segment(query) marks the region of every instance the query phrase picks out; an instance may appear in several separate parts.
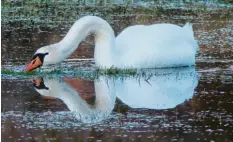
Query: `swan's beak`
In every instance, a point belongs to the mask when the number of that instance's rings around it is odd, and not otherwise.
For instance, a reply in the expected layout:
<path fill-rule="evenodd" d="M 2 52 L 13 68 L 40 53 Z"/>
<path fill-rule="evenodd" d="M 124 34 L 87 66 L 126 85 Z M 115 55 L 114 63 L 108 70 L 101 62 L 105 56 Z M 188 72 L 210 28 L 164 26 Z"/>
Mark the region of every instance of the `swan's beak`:
<path fill-rule="evenodd" d="M 36 57 L 36 58 L 30 61 L 30 62 L 26 67 L 24 71 L 26 72 L 29 71 L 33 70 L 41 66 L 42 64 L 42 63 L 39 57 Z"/>

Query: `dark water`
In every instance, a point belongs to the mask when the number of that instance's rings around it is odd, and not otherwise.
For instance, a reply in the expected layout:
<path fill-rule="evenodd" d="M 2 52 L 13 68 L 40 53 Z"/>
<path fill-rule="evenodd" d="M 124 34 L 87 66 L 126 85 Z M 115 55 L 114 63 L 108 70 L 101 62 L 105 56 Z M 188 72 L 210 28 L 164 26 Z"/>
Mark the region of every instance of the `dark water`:
<path fill-rule="evenodd" d="M 214 66 L 207 62 L 203 62 L 199 61 L 196 68 L 165 69 L 149 70 L 145 74 L 155 74 L 144 77 L 120 77 L 100 76 L 95 79 L 83 79 L 61 76 L 62 75 L 42 77 L 27 77 L 27 79 L 2 76 L 2 111 L 1 115 L 2 121 L 2 141 L 115 141 L 201 141 L 232 141 L 233 135 L 233 119 L 232 115 L 233 97 L 233 81 L 232 61 L 225 63 L 215 61 Z M 210 64 L 207 69 L 205 64 Z"/>

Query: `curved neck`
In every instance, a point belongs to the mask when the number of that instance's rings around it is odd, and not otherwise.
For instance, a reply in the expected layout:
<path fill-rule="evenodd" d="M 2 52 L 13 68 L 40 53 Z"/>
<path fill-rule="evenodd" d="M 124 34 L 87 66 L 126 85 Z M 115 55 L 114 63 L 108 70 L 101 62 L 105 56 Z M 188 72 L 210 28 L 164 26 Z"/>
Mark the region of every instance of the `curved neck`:
<path fill-rule="evenodd" d="M 83 40 L 89 35 L 93 33 L 95 36 L 95 50 L 94 54 L 95 62 L 97 66 L 106 67 L 111 67 L 112 65 L 112 59 L 111 54 L 112 56 L 112 50 L 114 49 L 115 45 L 115 39 L 114 32 L 110 25 L 104 20 L 98 17 L 94 16 L 86 16 L 82 18 L 75 22 L 67 34 L 60 43 L 61 49 L 63 55 L 66 58 L 72 54 L 78 47 L 78 46 L 81 42 Z"/>

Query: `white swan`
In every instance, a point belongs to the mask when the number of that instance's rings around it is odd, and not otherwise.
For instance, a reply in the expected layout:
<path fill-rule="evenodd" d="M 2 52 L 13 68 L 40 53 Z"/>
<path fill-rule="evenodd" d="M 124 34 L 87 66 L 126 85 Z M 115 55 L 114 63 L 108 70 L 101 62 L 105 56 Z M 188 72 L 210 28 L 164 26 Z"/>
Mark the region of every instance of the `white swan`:
<path fill-rule="evenodd" d="M 93 104 L 89 104 L 82 98 L 80 94 L 83 88 L 74 88 L 78 86 L 81 84 L 84 84 L 84 90 L 85 88 L 90 90 L 92 88 L 86 88 L 91 86 L 85 86 L 85 81 L 82 81 L 73 79 L 70 84 L 63 80 L 68 80 L 66 79 L 47 78 L 41 79 L 39 78 L 34 80 L 34 87 L 37 92 L 44 96 L 49 97 L 61 99 L 67 106 L 68 108 L 71 112 L 72 116 L 84 123 L 95 123 L 107 118 L 110 114 L 114 107 L 115 102 L 116 98 L 115 93 L 111 92 L 110 88 L 113 88 L 109 86 L 104 78 L 101 78 L 97 81 L 93 82 L 94 86 L 93 92 L 89 92 L 90 94 L 88 95 L 94 95 L 95 99 Z"/>
<path fill-rule="evenodd" d="M 30 63 L 25 69 L 26 72 L 37 68 L 43 65 L 54 64 L 61 62 L 72 54 L 77 48 L 81 41 L 85 39 L 89 34 L 94 33 L 95 37 L 95 46 L 94 59 L 97 67 L 109 68 L 112 67 L 123 69 L 124 68 L 158 68 L 169 67 L 190 66 L 195 64 L 195 55 L 198 49 L 197 41 L 194 38 L 193 30 L 191 25 L 187 24 L 183 27 L 171 24 L 156 24 L 148 26 L 144 25 L 139 25 L 128 27 L 115 38 L 113 29 L 111 27 L 105 20 L 95 16 L 86 16 L 81 18 L 75 22 L 65 37 L 59 42 L 54 44 L 39 48 L 34 55 Z"/>

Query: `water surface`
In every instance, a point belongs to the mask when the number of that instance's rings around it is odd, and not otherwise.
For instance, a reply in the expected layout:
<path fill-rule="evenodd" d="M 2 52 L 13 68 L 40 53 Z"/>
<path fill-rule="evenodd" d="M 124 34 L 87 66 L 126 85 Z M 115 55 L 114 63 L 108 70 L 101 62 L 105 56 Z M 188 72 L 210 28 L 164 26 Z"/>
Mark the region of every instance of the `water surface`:
<path fill-rule="evenodd" d="M 82 141 L 95 141 L 99 140 L 106 141 L 186 141 L 231 141 L 233 121 L 232 114 L 233 92 L 232 69 L 215 69 L 182 68 L 178 69 L 153 69 L 146 72 L 147 76 L 137 77 L 123 77 L 103 76 L 93 79 L 73 78 L 60 75 L 42 77 L 36 76 L 25 79 L 18 77 L 14 79 L 6 77 L 2 80 L 2 141 L 9 141 L 15 140 L 24 141 Z"/>
<path fill-rule="evenodd" d="M 1 119 L 2 141 L 105 141 L 110 142 L 133 141 L 190 141 L 227 142 L 233 140 L 233 117 L 233 80 L 233 27 L 233 7 L 231 3 L 226 5 L 210 1 L 188 2 L 160 2 L 148 5 L 142 2 L 138 5 L 110 5 L 100 6 L 88 5 L 84 6 L 73 2 L 45 3 L 26 0 L 22 1 L 2 2 L 2 11 L 1 52 L 2 68 L 7 68 L 17 71 L 22 71 L 35 52 L 39 47 L 55 43 L 61 40 L 69 30 L 74 21 L 85 15 L 94 15 L 102 17 L 112 26 L 116 36 L 127 27 L 136 24 L 172 23 L 182 26 L 188 22 L 192 23 L 195 37 L 198 41 L 200 49 L 196 59 L 196 66 L 191 68 L 163 69 L 151 69 L 140 71 L 135 75 L 123 75 L 109 76 L 92 74 L 95 67 L 93 59 L 94 53 L 94 44 L 92 35 L 87 38 L 72 55 L 68 61 L 63 62 L 59 65 L 45 67 L 40 70 L 41 74 L 26 76 L 14 74 L 2 74 L 1 107 Z M 44 71 L 51 70 L 61 68 L 61 73 L 43 74 Z M 81 58 L 84 60 L 76 60 Z"/>

